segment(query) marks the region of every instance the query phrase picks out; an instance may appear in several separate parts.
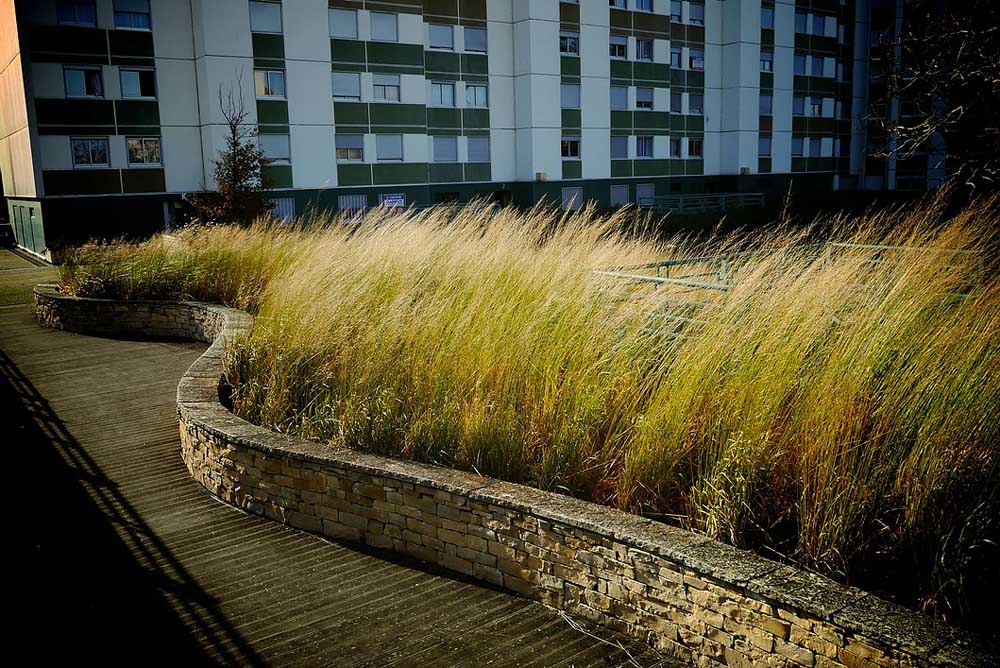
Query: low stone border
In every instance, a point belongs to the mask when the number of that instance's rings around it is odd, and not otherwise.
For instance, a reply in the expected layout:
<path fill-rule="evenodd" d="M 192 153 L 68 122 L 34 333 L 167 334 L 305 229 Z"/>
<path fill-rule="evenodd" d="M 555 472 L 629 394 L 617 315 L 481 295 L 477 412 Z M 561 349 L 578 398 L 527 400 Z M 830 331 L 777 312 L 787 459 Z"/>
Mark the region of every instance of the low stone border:
<path fill-rule="evenodd" d="M 192 476 L 218 498 L 245 510 L 311 532 L 408 554 L 531 598 L 555 608 L 639 638 L 676 657 L 704 666 L 861 667 L 890 666 L 1000 666 L 1000 656 L 980 638 L 871 595 L 677 528 L 581 500 L 450 469 L 375 456 L 288 437 L 248 423 L 225 409 L 219 398 L 225 342 L 252 325 L 248 314 L 218 306 L 193 302 L 118 302 L 62 296 L 56 286 L 44 285 L 35 289 L 37 319 L 45 326 L 88 334 L 196 339 L 212 344 L 182 377 L 177 392 L 183 458 Z"/>

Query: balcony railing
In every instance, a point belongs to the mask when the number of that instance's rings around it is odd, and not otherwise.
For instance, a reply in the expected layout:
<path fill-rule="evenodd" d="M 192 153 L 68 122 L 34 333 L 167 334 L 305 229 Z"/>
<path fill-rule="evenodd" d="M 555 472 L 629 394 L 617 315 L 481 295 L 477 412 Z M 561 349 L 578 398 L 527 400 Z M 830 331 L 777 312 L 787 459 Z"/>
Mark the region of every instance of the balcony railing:
<path fill-rule="evenodd" d="M 638 205 L 643 208 L 649 208 L 656 212 L 697 213 L 712 211 L 722 211 L 747 207 L 763 207 L 765 200 L 764 193 L 712 193 L 708 194 L 688 194 L 639 198 Z"/>

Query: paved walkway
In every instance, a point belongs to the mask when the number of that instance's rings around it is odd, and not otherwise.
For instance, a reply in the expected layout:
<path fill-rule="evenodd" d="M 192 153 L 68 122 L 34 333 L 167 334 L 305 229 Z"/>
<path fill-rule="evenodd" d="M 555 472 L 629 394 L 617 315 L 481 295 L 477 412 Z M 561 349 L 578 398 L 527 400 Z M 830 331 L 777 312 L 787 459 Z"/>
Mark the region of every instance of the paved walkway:
<path fill-rule="evenodd" d="M 411 561 L 324 540 L 239 512 L 214 500 L 190 479 L 180 459 L 174 403 L 177 380 L 204 348 L 199 344 L 107 340 L 43 329 L 32 321 L 24 287 L 51 274 L 6 251 L 0 251 L 0 294 L 26 296 L 0 302 L 0 389 L 6 474 L 5 515 L 13 525 L 14 563 L 9 578 L 15 594 L 6 607 L 16 619 L 8 636 L 33 665 L 83 665 L 372 666 L 635 666 L 664 668 L 667 664 L 646 648 L 604 631 L 591 630 L 603 639 L 573 629 L 563 618 L 542 606 Z"/>

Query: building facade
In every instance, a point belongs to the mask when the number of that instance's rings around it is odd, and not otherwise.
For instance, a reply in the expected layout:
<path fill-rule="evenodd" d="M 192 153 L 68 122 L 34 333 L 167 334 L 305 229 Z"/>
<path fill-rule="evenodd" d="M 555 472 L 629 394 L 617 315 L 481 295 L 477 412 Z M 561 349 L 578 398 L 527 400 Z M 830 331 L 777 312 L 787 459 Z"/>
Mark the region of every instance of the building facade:
<path fill-rule="evenodd" d="M 0 73 L 0 167 L 12 225 L 19 245 L 41 254 L 56 245 L 98 234 L 145 233 L 171 223 L 185 193 L 212 189 L 213 162 L 226 142 L 220 94 L 240 100 L 270 162 L 266 169 L 280 213 L 436 204 L 486 196 L 501 202 L 612 206 L 680 193 L 729 192 L 783 193 L 789 185 L 821 191 L 865 187 L 866 129 L 857 120 L 867 106 L 869 0 L 579 0 L 18 0 L 6 1 L 0 19 L 4 68 Z"/>

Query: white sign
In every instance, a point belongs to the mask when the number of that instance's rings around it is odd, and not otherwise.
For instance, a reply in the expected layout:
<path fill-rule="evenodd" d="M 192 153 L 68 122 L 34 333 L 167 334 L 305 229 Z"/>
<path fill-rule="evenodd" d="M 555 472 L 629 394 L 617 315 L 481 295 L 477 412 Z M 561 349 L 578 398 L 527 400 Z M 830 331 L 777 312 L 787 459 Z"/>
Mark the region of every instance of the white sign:
<path fill-rule="evenodd" d="M 404 193 L 390 193 L 381 195 L 381 202 L 384 207 L 394 209 L 401 209 L 406 207 L 406 199 Z"/>

